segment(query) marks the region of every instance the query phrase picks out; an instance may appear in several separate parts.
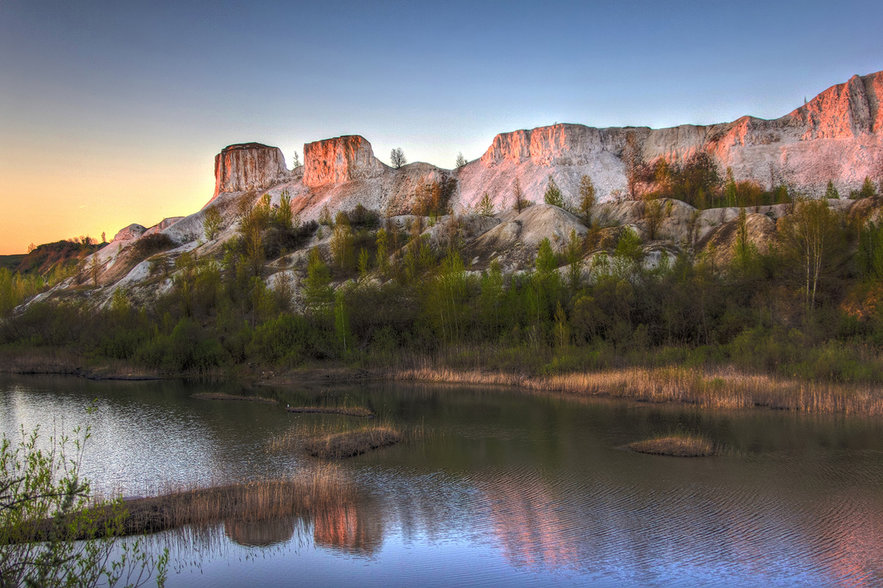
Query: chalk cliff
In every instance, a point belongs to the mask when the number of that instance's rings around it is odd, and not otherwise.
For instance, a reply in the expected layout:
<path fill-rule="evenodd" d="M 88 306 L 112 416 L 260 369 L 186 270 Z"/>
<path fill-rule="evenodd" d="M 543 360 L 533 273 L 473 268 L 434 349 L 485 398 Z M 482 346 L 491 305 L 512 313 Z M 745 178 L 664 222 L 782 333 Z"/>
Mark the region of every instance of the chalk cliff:
<path fill-rule="evenodd" d="M 287 190 L 304 219 L 315 218 L 323 207 L 349 209 L 359 203 L 382 212 L 405 212 L 418 185 L 452 176 L 458 183 L 451 202 L 456 211 L 474 207 L 486 192 L 498 208 L 509 206 L 517 179 L 527 200 L 541 202 L 549 176 L 553 176 L 566 196 L 575 197 L 581 176 L 591 176 L 601 202 L 627 193 L 625 154 L 630 149 L 648 163 L 660 158 L 681 162 L 698 152 L 709 153 L 722 172 L 731 167 L 736 180 L 752 180 L 765 187 L 782 183 L 809 195 L 821 195 L 830 179 L 842 194 L 858 188 L 865 177 L 883 177 L 883 108 L 883 71 L 863 76 L 854 76 L 846 82 L 828 88 L 806 104 L 777 119 L 767 120 L 746 116 L 732 122 L 710 125 L 685 125 L 657 130 L 646 127 L 597 128 L 576 124 L 561 124 L 498 134 L 482 157 L 456 170 L 445 170 L 426 164 L 412 164 L 395 171 L 375 158 L 370 142 L 355 134 L 305 144 L 304 166 L 295 173 L 287 171 L 280 149 L 256 143 L 229 145 L 215 159 L 215 195 L 253 190 L 269 191 L 274 198 Z"/>
<path fill-rule="evenodd" d="M 285 180 L 288 174 L 283 155 L 279 148 L 256 143 L 246 143 L 230 145 L 223 149 L 215 158 L 215 188 L 213 198 L 220 193 L 244 191 L 253 189 L 258 190 L 264 189 Z"/>
<path fill-rule="evenodd" d="M 585 174 L 592 178 L 602 201 L 626 192 L 627 185 L 624 156 L 629 143 L 647 163 L 660 158 L 680 162 L 701 150 L 713 157 L 721 171 L 731 167 L 737 180 L 751 180 L 766 186 L 782 183 L 810 195 L 821 195 L 830 179 L 841 192 L 858 189 L 866 175 L 873 178 L 883 176 L 883 112 L 879 105 L 883 96 L 883 71 L 864 76 L 853 76 L 848 82 L 830 87 L 803 106 L 778 119 L 767 120 L 746 116 L 732 122 L 712 125 L 683 125 L 666 129 L 634 128 L 594 128 L 570 123 L 498 134 L 483 156 L 460 170 L 459 204 L 464 207 L 474 206 L 486 191 L 499 205 L 511 198 L 516 177 L 529 200 L 541 199 L 549 174 L 553 176 L 565 193 L 575 194 L 580 177 Z"/>
<path fill-rule="evenodd" d="M 373 150 L 369 142 L 361 136 L 345 136 L 309 143 L 304 146 L 304 167 L 303 184 L 311 188 L 315 188 L 329 184 L 335 184 L 376 177 L 383 173 L 386 166 L 374 157 Z"/>

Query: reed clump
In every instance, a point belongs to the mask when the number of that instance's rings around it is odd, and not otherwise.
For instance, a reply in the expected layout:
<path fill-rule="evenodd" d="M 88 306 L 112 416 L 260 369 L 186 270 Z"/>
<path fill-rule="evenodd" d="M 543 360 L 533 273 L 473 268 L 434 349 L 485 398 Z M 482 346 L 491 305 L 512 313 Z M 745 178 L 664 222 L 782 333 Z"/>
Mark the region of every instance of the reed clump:
<path fill-rule="evenodd" d="M 324 459 L 339 459 L 359 455 L 369 451 L 399 443 L 403 437 L 399 431 L 390 427 L 378 426 L 350 431 L 329 434 L 305 439 L 303 446 L 304 450 L 310 455 Z"/>
<path fill-rule="evenodd" d="M 261 521 L 294 516 L 307 516 L 336 504 L 347 503 L 354 499 L 354 492 L 351 486 L 345 482 L 331 469 L 326 468 L 292 479 L 267 479 L 207 488 L 200 488 L 178 491 L 155 497 L 131 499 L 124 502 L 128 514 L 124 519 L 124 533 L 129 534 L 142 534 L 156 532 L 188 525 L 201 525 L 212 524 L 222 521 L 237 521 L 242 522 Z"/>
<path fill-rule="evenodd" d="M 357 406 L 353 407 L 313 406 L 303 406 L 295 407 L 287 406 L 286 411 L 294 413 L 319 414 L 333 414 L 363 418 L 373 418 L 375 415 L 373 411 L 365 407 Z"/>
<path fill-rule="evenodd" d="M 292 479 L 268 479 L 203 488 L 194 488 L 171 491 L 158 496 L 132 498 L 92 507 L 85 512 L 91 534 L 75 538 L 83 539 L 101 537 L 105 532 L 120 535 L 150 534 L 189 525 L 206 525 L 226 521 L 250 522 L 270 520 L 285 517 L 310 517 L 323 510 L 342 504 L 348 504 L 355 500 L 355 491 L 331 467 L 324 467 Z M 34 521 L 20 536 L 22 541 L 48 540 L 59 520 Z"/>
<path fill-rule="evenodd" d="M 710 456 L 715 454 L 714 446 L 711 441 L 703 437 L 687 435 L 671 435 L 632 443 L 627 446 L 635 452 L 658 455 L 681 457 L 701 457 Z"/>
<path fill-rule="evenodd" d="M 418 366 L 396 370 L 390 377 L 401 380 L 515 386 L 537 391 L 560 392 L 577 396 L 628 399 L 642 402 L 691 404 L 707 408 L 735 409 L 756 407 L 817 413 L 838 413 L 883 416 L 883 395 L 871 385 L 809 382 L 760 374 L 750 374 L 728 369 L 712 371 L 679 367 L 645 368 L 640 367 L 536 376 L 502 371 L 464 370 L 433 366 L 428 361 Z"/>
<path fill-rule="evenodd" d="M 192 395 L 193 398 L 208 400 L 222 400 L 245 401 L 269 404 L 278 404 L 278 399 L 259 396 L 233 394 L 218 392 L 207 392 L 205 393 L 197 393 Z"/>

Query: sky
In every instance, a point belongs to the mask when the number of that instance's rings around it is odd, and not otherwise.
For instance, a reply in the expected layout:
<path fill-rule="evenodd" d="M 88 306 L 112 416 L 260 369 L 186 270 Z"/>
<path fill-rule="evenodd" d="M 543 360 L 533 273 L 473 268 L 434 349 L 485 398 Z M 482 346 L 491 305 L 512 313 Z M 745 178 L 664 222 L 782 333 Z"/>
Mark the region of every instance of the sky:
<path fill-rule="evenodd" d="M 109 238 L 130 222 L 150 226 L 165 218 L 197 212 L 213 196 L 213 157 L 227 144 L 255 141 L 281 147 L 289 166 L 304 143 L 346 134 L 360 134 L 372 143 L 376 157 L 388 162 L 391 148 L 401 147 L 407 159 L 452 168 L 459 151 L 469 160 L 480 157 L 498 133 L 562 122 L 599 126 L 666 126 L 727 122 L 747 114 L 767 118 L 783 116 L 829 86 L 883 69 L 883 4 L 877 0 L 824 2 L 750 2 L 698 1 L 509 2 L 249 1 L 0 0 L 0 254 L 24 253 L 29 245 L 86 235 Z"/>

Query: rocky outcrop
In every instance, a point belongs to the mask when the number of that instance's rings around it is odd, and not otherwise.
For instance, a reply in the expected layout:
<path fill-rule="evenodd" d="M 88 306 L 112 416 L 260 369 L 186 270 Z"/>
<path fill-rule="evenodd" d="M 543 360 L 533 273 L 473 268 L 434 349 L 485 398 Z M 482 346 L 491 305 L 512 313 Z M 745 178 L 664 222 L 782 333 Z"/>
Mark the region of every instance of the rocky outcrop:
<path fill-rule="evenodd" d="M 213 198 L 221 193 L 266 189 L 287 179 L 288 173 L 282 152 L 279 148 L 257 143 L 246 143 L 227 146 L 215 158 L 215 188 Z"/>
<path fill-rule="evenodd" d="M 309 143 L 304 146 L 304 166 L 303 183 L 310 188 L 316 188 L 330 184 L 338 184 L 360 179 L 366 179 L 378 176 L 383 172 L 386 166 L 375 158 L 370 143 L 361 136 L 353 135 L 340 137 Z"/>
<path fill-rule="evenodd" d="M 127 241 L 137 238 L 143 235 L 147 229 L 143 226 L 139 224 L 133 223 L 122 229 L 117 232 L 112 241 L 112 242 Z"/>

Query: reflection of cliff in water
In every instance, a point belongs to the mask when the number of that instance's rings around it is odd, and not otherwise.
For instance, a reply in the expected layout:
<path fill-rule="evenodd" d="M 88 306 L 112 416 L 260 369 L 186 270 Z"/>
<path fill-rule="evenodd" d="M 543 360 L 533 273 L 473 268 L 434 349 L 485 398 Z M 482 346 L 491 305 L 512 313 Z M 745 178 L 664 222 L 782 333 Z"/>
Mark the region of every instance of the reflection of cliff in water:
<path fill-rule="evenodd" d="M 502 477 L 482 486 L 489 505 L 493 534 L 499 542 L 505 556 L 513 565 L 530 569 L 555 569 L 565 567 L 577 567 L 579 563 L 578 545 L 572 532 L 576 521 L 571 520 L 561 511 L 562 499 L 553 495 L 551 488 L 540 479 Z"/>
<path fill-rule="evenodd" d="M 289 541 L 293 537 L 295 528 L 295 517 L 283 517 L 274 519 L 254 521 L 234 520 L 228 520 L 224 522 L 225 535 L 231 540 L 240 545 L 252 547 L 265 547 Z"/>
<path fill-rule="evenodd" d="M 295 538 L 297 544 L 305 544 L 311 541 L 317 546 L 360 555 L 371 555 L 382 545 L 384 525 L 380 517 L 374 515 L 369 500 L 364 497 L 356 500 L 342 497 L 337 503 L 317 505 L 308 513 L 302 516 L 281 517 L 259 520 L 231 519 L 224 521 L 224 534 L 232 541 L 245 547 L 268 547 L 288 542 Z"/>
<path fill-rule="evenodd" d="M 363 500 L 343 503 L 318 510 L 313 516 L 313 538 L 316 545 L 354 554 L 365 555 L 370 555 L 376 552 L 382 544 L 384 527 L 381 518 L 374 513 L 374 509 L 368 508 L 368 501 Z"/>

